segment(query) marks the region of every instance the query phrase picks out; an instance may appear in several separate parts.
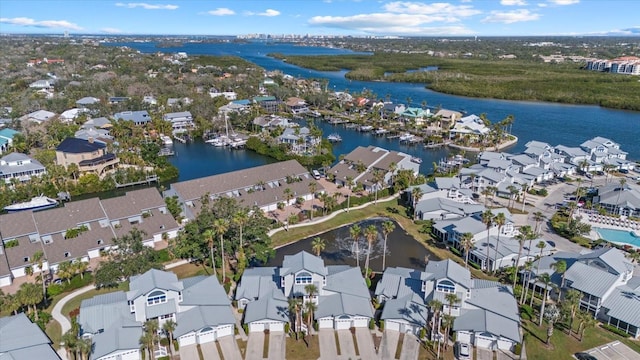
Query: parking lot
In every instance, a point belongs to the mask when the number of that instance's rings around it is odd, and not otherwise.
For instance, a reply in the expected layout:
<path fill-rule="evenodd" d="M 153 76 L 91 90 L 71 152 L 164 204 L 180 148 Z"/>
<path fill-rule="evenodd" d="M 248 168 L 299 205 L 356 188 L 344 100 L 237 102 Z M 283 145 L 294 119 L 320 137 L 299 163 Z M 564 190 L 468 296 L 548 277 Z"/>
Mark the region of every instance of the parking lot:
<path fill-rule="evenodd" d="M 614 341 L 588 350 L 583 352 L 590 354 L 599 360 L 640 360 L 640 354 L 636 352 L 630 348 L 626 345 L 618 341 Z"/>

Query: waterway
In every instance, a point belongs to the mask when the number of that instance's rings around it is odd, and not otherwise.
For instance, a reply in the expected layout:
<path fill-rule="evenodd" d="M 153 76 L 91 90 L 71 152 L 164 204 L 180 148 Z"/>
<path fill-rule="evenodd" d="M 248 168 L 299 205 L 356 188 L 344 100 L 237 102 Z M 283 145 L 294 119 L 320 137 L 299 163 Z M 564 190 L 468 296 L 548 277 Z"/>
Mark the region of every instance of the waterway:
<path fill-rule="evenodd" d="M 368 246 L 367 241 L 362 237 L 358 243 L 358 253 L 354 242 L 350 235 L 351 224 L 342 227 L 278 248 L 274 257 L 265 265 L 270 266 L 280 266 L 285 255 L 292 255 L 304 250 L 310 253 L 314 253 L 312 249 L 312 242 L 315 237 L 324 239 L 326 247 L 320 254 L 326 265 L 339 265 L 346 264 L 356 266 L 356 254 L 359 254 L 360 266 L 364 268 Z M 388 235 L 386 258 L 386 267 L 424 268 L 429 259 L 433 260 L 437 258 L 415 239 L 404 231 L 398 224 L 394 222 L 396 226 L 393 232 Z M 375 225 L 379 231 L 377 239 L 373 242 L 370 258 L 370 268 L 377 272 L 382 272 L 382 256 L 384 248 L 384 239 L 382 233 L 382 223 L 388 218 L 373 218 L 357 223 L 363 230 L 371 224 Z"/>
<path fill-rule="evenodd" d="M 268 70 L 279 70 L 292 76 L 304 78 L 325 78 L 329 80 L 329 88 L 336 91 L 361 92 L 368 89 L 382 99 L 388 96 L 394 102 L 420 104 L 424 101 L 431 107 L 440 107 L 475 114 L 485 113 L 490 120 L 499 121 L 512 114 L 515 118 L 512 131 L 520 141 L 506 151 L 515 152 L 522 151 L 528 141 L 535 140 L 546 142 L 552 145 L 578 146 L 583 142 L 596 136 L 602 136 L 618 142 L 631 160 L 640 160 L 640 112 L 615 110 L 592 106 L 470 98 L 438 93 L 427 89 L 421 84 L 351 81 L 344 77 L 345 72 L 323 72 L 305 69 L 267 56 L 268 53 L 282 53 L 288 55 L 344 55 L 352 52 L 342 49 L 296 46 L 284 43 L 255 43 L 242 44 L 227 43 L 215 44 L 189 43 L 177 48 L 157 48 L 154 43 L 135 43 L 107 44 L 113 46 L 126 45 L 145 53 L 166 52 L 185 52 L 190 55 L 232 55 L 241 57 Z M 248 151 L 231 152 L 223 149 L 209 149 L 204 143 L 185 144 L 174 144 L 177 155 L 170 160 L 180 170 L 180 181 L 265 164 L 272 160 Z M 406 152 L 423 160 L 420 172 L 429 173 L 432 169 L 432 163 L 449 154 L 447 149 L 430 150 L 417 146 L 409 147 L 399 144 L 397 140 L 389 140 L 326 124 L 319 123 L 326 135 L 336 132 L 342 136 L 343 142 L 333 147 L 337 155 L 349 152 L 358 146 L 375 145 Z"/>

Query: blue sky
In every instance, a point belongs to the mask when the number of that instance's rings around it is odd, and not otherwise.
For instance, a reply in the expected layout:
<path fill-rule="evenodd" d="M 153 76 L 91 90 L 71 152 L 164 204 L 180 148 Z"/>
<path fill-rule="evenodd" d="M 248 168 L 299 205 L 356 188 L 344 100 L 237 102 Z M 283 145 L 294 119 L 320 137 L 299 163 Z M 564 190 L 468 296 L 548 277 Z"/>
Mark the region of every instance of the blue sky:
<path fill-rule="evenodd" d="M 338 0 L 237 0 L 233 1 L 213 0 L 186 1 L 178 0 L 133 2 L 97 0 L 60 1 L 56 0 L 1 0 L 0 5 L 0 33 L 50 33 L 135 34 L 237 35 L 257 33 L 280 34 L 346 35 L 469 36 L 491 36 L 566 35 L 640 35 L 640 0 L 480 0 L 432 1 Z"/>

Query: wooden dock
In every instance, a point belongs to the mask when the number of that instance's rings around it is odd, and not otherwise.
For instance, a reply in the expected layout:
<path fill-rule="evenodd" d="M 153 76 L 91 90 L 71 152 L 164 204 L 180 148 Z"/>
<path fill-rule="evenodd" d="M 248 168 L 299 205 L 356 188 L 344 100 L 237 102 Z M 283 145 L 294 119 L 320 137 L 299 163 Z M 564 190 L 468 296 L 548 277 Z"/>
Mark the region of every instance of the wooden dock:
<path fill-rule="evenodd" d="M 118 182 L 114 180 L 114 181 L 116 188 L 120 188 L 139 185 L 145 184 L 149 185 L 154 182 L 158 182 L 159 179 L 157 175 L 149 175 L 151 176 L 147 176 L 145 180 L 143 180 L 135 182 L 131 182 L 123 184 L 116 183 Z"/>

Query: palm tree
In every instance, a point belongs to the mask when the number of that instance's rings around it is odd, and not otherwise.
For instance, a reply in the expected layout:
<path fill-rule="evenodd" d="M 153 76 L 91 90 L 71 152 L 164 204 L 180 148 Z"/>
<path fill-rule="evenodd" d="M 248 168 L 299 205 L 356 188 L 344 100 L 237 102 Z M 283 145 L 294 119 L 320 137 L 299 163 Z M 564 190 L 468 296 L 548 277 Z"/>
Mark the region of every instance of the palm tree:
<path fill-rule="evenodd" d="M 582 343 L 583 337 L 584 339 L 584 334 L 587 328 L 595 327 L 598 323 L 596 319 L 588 313 L 586 313 L 586 316 L 584 316 L 582 324 L 582 328 L 580 334 L 580 340 Z"/>
<path fill-rule="evenodd" d="M 219 236 L 221 249 L 220 250 L 222 265 L 222 283 L 226 282 L 225 270 L 226 266 L 225 263 L 224 240 L 224 235 L 229 227 L 229 221 L 226 219 L 215 219 L 212 225 L 213 231 Z"/>
<path fill-rule="evenodd" d="M 432 314 L 431 323 L 431 340 L 433 341 L 436 337 L 436 327 L 438 332 L 439 332 L 440 315 L 442 310 L 443 305 L 442 302 L 436 299 L 434 299 L 429 301 L 428 305 L 431 310 Z M 440 343 L 438 335 L 438 351 Z"/>
<path fill-rule="evenodd" d="M 154 352 L 155 348 L 155 345 L 157 341 L 157 333 L 159 329 L 159 323 L 157 319 L 154 319 L 150 320 L 146 320 L 143 326 L 144 327 L 144 331 L 150 334 L 151 336 L 152 343 L 151 344 L 151 352 Z"/>
<path fill-rule="evenodd" d="M 36 284 L 30 283 L 22 283 L 16 295 L 19 300 L 21 304 L 27 306 L 29 313 L 34 312 L 35 320 L 39 320 L 37 309 L 37 304 L 43 301 L 43 295 L 39 288 Z"/>
<path fill-rule="evenodd" d="M 154 344 L 154 339 L 152 334 L 146 331 L 144 331 L 141 336 L 139 340 L 140 345 L 142 350 L 146 349 L 149 355 L 149 359 L 153 360 L 154 358 L 154 350 L 153 352 Z"/>
<path fill-rule="evenodd" d="M 302 306 L 300 298 L 288 298 L 288 305 L 289 313 L 294 315 L 294 331 L 296 335 L 296 340 L 298 340 L 298 336 L 301 329 L 301 306 Z"/>
<path fill-rule="evenodd" d="M 315 298 L 319 291 L 316 285 L 312 284 L 307 284 L 309 285 L 305 285 L 304 289 L 307 294 L 309 300 L 307 301 L 306 305 L 306 309 L 309 314 L 308 320 L 308 324 L 309 334 L 311 327 L 313 318 L 313 314 L 317 308 L 316 305 Z"/>
<path fill-rule="evenodd" d="M 65 280 L 69 283 L 70 283 L 72 277 L 73 277 L 75 270 L 73 265 L 71 261 L 66 261 L 59 264 L 57 272 L 59 278 Z"/>
<path fill-rule="evenodd" d="M 413 219 L 415 220 L 417 217 L 417 213 L 416 208 L 418 203 L 424 194 L 421 188 L 417 186 L 412 189 L 411 194 L 413 209 Z"/>
<path fill-rule="evenodd" d="M 571 334 L 573 327 L 573 322 L 576 316 L 577 311 L 579 311 L 579 307 L 582 296 L 581 292 L 575 289 L 569 289 L 566 293 L 563 302 L 569 305 L 569 310 L 570 315 L 569 330 L 569 334 Z"/>
<path fill-rule="evenodd" d="M 541 307 L 540 312 L 539 326 L 542 326 L 543 316 L 549 290 L 548 290 L 553 284 L 551 280 L 551 276 L 547 273 L 544 273 L 539 276 L 540 281 L 544 284 L 544 295 L 543 295 Z"/>
<path fill-rule="evenodd" d="M 381 187 L 385 174 L 380 170 L 377 169 L 373 171 L 373 176 L 374 188 L 375 192 L 374 203 L 377 203 L 377 198 L 378 188 Z"/>
<path fill-rule="evenodd" d="M 63 334 L 61 339 L 64 344 L 64 347 L 66 351 L 67 357 L 69 360 L 71 357 L 71 353 L 73 353 L 75 359 L 75 355 L 77 351 L 77 347 L 78 339 L 73 329 L 69 329 L 65 334 Z"/>
<path fill-rule="evenodd" d="M 548 345 L 553 334 L 554 326 L 555 322 L 557 322 L 560 317 L 560 312 L 556 306 L 552 304 L 547 308 L 545 313 L 542 315 L 541 313 L 541 318 L 544 316 L 547 320 L 548 324 L 546 344 Z"/>
<path fill-rule="evenodd" d="M 326 244 L 324 240 L 323 239 L 319 237 L 315 237 L 312 242 L 312 249 L 316 254 L 316 256 L 320 256 L 320 253 L 326 248 Z"/>
<path fill-rule="evenodd" d="M 89 266 L 89 263 L 81 260 L 80 260 L 72 262 L 73 266 L 73 267 L 76 273 L 80 275 L 82 280 L 83 278 L 84 280 L 84 274 L 87 270 Z"/>
<path fill-rule="evenodd" d="M 216 271 L 214 256 L 214 251 L 213 251 L 215 240 L 214 241 L 215 234 L 213 230 L 211 229 L 206 229 L 202 234 L 202 235 L 209 245 L 211 261 L 211 265 L 213 269 L 213 273 L 217 276 Z"/>
<path fill-rule="evenodd" d="M 378 229 L 376 225 L 370 224 L 364 231 L 365 238 L 367 239 L 368 245 L 368 249 L 366 258 L 365 263 L 365 276 L 369 276 L 369 264 L 372 245 L 375 240 L 377 240 L 378 234 L 379 234 Z"/>
<path fill-rule="evenodd" d="M 465 253 L 465 268 L 469 269 L 468 268 L 468 259 L 470 251 L 474 246 L 473 238 L 473 234 L 469 232 L 461 234 L 460 239 L 459 239 L 461 247 L 464 249 Z"/>
<path fill-rule="evenodd" d="M 234 214 L 232 219 L 233 223 L 239 227 L 239 248 L 243 250 L 243 230 L 244 226 L 248 223 L 249 219 L 249 216 L 247 211 L 243 208 Z"/>
<path fill-rule="evenodd" d="M 533 264 L 531 260 L 527 260 L 524 265 L 524 269 L 526 276 L 526 283 L 524 279 L 523 280 L 524 290 L 521 295 L 521 299 L 519 303 L 524 304 L 526 303 L 526 299 L 530 285 L 531 276 L 531 272 Z"/>
<path fill-rule="evenodd" d="M 317 309 L 317 305 L 312 301 L 307 301 L 304 305 L 304 310 L 307 314 L 307 334 L 311 334 L 311 332 L 313 321 L 313 315 L 314 313 Z"/>
<path fill-rule="evenodd" d="M 626 178 L 621 178 L 619 181 L 620 187 L 618 190 L 618 192 L 616 202 L 616 210 L 615 208 L 616 214 L 619 214 L 619 208 L 618 203 L 619 205 L 619 199 L 621 194 L 625 187 L 626 182 Z"/>
<path fill-rule="evenodd" d="M 448 307 L 448 315 L 451 316 L 452 308 L 453 306 L 461 301 L 460 298 L 458 298 L 457 294 L 453 293 L 447 293 L 445 296 L 445 300 L 447 301 Z"/>
<path fill-rule="evenodd" d="M 490 230 L 493 224 L 493 220 L 494 216 L 491 210 L 485 210 L 481 215 L 481 219 L 484 224 L 485 224 L 487 232 L 487 238 L 486 261 L 485 268 L 488 273 L 490 271 L 489 262 L 490 257 L 489 253 L 490 247 Z"/>
<path fill-rule="evenodd" d="M 546 219 L 546 218 L 542 212 L 540 211 L 538 211 L 533 213 L 534 220 L 536 224 L 534 233 L 538 233 L 539 231 L 540 224 Z"/>
<path fill-rule="evenodd" d="M 536 272 L 536 277 L 540 277 L 540 267 L 541 263 L 540 259 L 542 258 L 542 253 L 545 247 L 546 247 L 546 243 L 543 241 L 539 241 L 536 246 L 540 250 Z M 530 302 L 530 306 L 533 306 L 533 300 L 535 296 L 535 284 L 534 286 L 534 290 L 532 293 L 531 301 Z"/>
<path fill-rule="evenodd" d="M 14 313 L 12 314 L 17 315 L 18 311 L 22 306 L 20 299 L 17 294 L 5 294 L 4 297 L 3 303 L 2 305 L 4 310 L 6 310 L 9 314 Z"/>
<path fill-rule="evenodd" d="M 555 271 L 557 273 L 561 275 L 561 281 L 559 295 L 559 300 L 561 300 L 562 294 L 562 290 L 564 287 L 565 277 L 565 273 L 567 269 L 567 264 L 565 260 L 558 260 L 558 261 L 552 264 L 551 266 Z"/>
<path fill-rule="evenodd" d="M 45 308 L 47 305 L 47 299 L 45 279 L 44 268 L 44 261 L 46 261 L 44 254 L 42 250 L 37 250 L 33 256 L 33 263 L 38 266 L 39 274 L 38 278 L 40 281 L 42 286 L 42 290 Z"/>
<path fill-rule="evenodd" d="M 496 249 L 494 258 L 493 262 L 494 266 L 494 268 L 496 263 L 498 254 L 498 250 L 500 242 L 500 233 L 502 228 L 506 223 L 506 217 L 503 212 L 499 212 L 493 219 L 494 224 L 497 225 L 498 229 L 498 233 L 496 245 Z M 497 270 L 500 267 L 496 267 Z"/>
<path fill-rule="evenodd" d="M 77 349 L 80 353 L 82 359 L 84 355 L 86 355 L 86 359 L 89 360 L 91 352 L 92 352 L 93 348 L 93 344 L 91 339 L 89 338 L 79 338 L 76 344 L 77 348 Z"/>
<path fill-rule="evenodd" d="M 525 184 L 522 187 L 522 192 L 523 196 L 522 201 L 522 210 L 521 210 L 524 214 L 526 202 L 526 195 L 529 189 L 529 185 Z"/>
<path fill-rule="evenodd" d="M 313 220 L 314 210 L 314 205 L 313 203 L 315 199 L 315 195 L 317 190 L 318 184 L 317 182 L 313 181 L 311 181 L 308 186 L 309 188 L 310 193 L 312 194 L 311 207 L 311 220 Z"/>
<path fill-rule="evenodd" d="M 168 345 L 170 353 L 170 358 L 173 358 L 173 332 L 174 332 L 177 325 L 175 321 L 173 319 L 169 319 L 163 324 L 162 328 L 163 330 L 166 334 L 169 339 L 169 345 Z"/>
<path fill-rule="evenodd" d="M 518 256 L 516 257 L 514 266 L 516 269 L 516 273 L 514 276 L 513 284 L 513 288 L 514 290 L 516 285 L 517 279 L 517 270 L 519 266 L 519 262 L 521 257 L 523 246 L 527 238 L 527 234 L 531 231 L 530 226 L 526 225 L 520 228 L 519 233 L 514 237 L 518 240 L 519 246 Z"/>
<path fill-rule="evenodd" d="M 348 189 L 347 194 L 347 212 L 351 211 L 350 210 L 350 198 L 352 190 L 351 190 L 354 185 L 354 181 L 352 177 L 348 176 L 346 178 L 346 182 L 345 184 Z"/>
<path fill-rule="evenodd" d="M 291 189 L 292 188 L 285 188 L 283 191 L 283 193 L 285 197 L 287 206 L 290 205 L 290 202 L 293 198 L 294 197 L 293 192 Z"/>
<path fill-rule="evenodd" d="M 442 325 L 444 326 L 445 330 L 445 334 L 444 349 L 448 349 L 449 336 L 449 332 L 450 330 L 453 326 L 455 319 L 453 316 L 445 314 L 442 318 Z"/>
<path fill-rule="evenodd" d="M 360 226 L 356 224 L 354 224 L 350 229 L 350 235 L 354 242 L 354 245 L 356 257 L 357 266 L 359 269 L 359 257 L 358 240 L 362 233 L 362 230 Z"/>
<path fill-rule="evenodd" d="M 387 242 L 388 236 L 395 228 L 395 224 L 391 221 L 384 221 L 382 224 L 382 231 L 384 239 L 383 248 L 382 270 L 383 272 L 386 268 L 386 256 Z"/>

